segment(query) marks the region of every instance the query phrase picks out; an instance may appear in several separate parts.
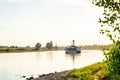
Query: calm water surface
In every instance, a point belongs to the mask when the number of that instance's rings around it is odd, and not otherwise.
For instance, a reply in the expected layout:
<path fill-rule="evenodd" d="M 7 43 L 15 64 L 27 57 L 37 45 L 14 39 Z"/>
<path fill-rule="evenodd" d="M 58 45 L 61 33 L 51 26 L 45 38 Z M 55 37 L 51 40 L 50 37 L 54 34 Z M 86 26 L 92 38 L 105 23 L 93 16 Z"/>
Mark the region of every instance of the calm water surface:
<path fill-rule="evenodd" d="M 104 57 L 101 51 L 97 50 L 85 50 L 80 54 L 74 54 L 76 55 L 69 54 L 65 54 L 65 51 L 54 51 L 38 52 L 32 52 L 16 53 L 1 53 L 0 56 L 0 80 L 26 80 L 21 77 L 21 76 L 25 76 L 24 75 L 28 77 L 32 75 L 35 77 L 37 77 L 39 73 L 40 74 L 49 73 L 57 71 L 57 72 L 71 69 L 76 68 L 83 67 L 87 65 L 89 65 L 93 63 L 100 62 L 102 61 Z"/>

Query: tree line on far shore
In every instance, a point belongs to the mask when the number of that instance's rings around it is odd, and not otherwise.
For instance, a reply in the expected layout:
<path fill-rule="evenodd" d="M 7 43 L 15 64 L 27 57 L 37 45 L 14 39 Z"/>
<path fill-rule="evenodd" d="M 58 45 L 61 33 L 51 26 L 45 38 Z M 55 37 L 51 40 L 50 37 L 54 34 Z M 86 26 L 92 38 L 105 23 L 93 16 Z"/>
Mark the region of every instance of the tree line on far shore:
<path fill-rule="evenodd" d="M 54 46 L 52 41 L 49 42 L 47 42 L 45 47 L 42 47 L 42 44 L 39 42 L 36 43 L 34 47 L 27 46 L 25 47 L 11 46 L 0 46 L 0 53 L 5 52 L 17 52 L 30 51 L 41 51 L 54 50 L 62 50 L 65 48 L 63 47 L 58 47 L 57 44 L 55 45 Z"/>

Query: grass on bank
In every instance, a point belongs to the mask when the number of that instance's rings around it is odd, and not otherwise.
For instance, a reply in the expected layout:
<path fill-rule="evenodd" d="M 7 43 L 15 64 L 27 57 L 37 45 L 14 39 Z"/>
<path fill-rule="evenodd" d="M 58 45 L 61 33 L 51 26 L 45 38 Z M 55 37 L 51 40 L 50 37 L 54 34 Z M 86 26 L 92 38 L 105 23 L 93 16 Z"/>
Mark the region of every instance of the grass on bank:
<path fill-rule="evenodd" d="M 103 62 L 98 62 L 100 63 L 93 64 L 89 66 L 83 67 L 85 68 L 75 69 L 73 70 L 68 72 L 65 76 L 68 77 L 69 80 L 111 80 L 109 76 L 108 77 L 108 73 L 105 69 L 105 63 Z"/>
<path fill-rule="evenodd" d="M 14 52 L 24 52 L 35 51 L 33 48 L 0 48 L 0 53 L 1 53 Z"/>
<path fill-rule="evenodd" d="M 49 50 L 49 49 L 45 48 L 41 48 L 38 50 L 33 49 L 35 48 L 0 48 L 0 53 L 7 53 L 20 52 L 35 52 L 48 51 L 60 50 L 64 50 L 64 48 L 60 47 L 62 48 L 55 49 L 55 48 Z"/>

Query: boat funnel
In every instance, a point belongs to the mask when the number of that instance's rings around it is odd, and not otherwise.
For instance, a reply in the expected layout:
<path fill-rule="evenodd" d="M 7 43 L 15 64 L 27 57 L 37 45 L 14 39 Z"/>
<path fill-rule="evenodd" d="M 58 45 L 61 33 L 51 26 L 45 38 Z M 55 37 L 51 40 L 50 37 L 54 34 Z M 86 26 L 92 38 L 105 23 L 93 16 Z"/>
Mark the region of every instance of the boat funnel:
<path fill-rule="evenodd" d="M 75 44 L 74 45 L 75 41 L 73 40 L 73 47 Z"/>

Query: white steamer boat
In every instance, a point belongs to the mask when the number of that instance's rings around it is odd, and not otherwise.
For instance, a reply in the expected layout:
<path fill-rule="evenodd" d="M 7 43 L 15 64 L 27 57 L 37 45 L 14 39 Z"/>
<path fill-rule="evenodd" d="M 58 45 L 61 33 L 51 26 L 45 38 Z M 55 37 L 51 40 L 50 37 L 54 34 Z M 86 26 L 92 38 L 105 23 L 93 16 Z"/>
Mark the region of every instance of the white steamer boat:
<path fill-rule="evenodd" d="M 74 41 L 75 42 L 73 39 L 73 44 L 70 46 L 66 48 L 65 49 L 65 53 L 81 53 L 81 48 L 74 45 Z"/>

